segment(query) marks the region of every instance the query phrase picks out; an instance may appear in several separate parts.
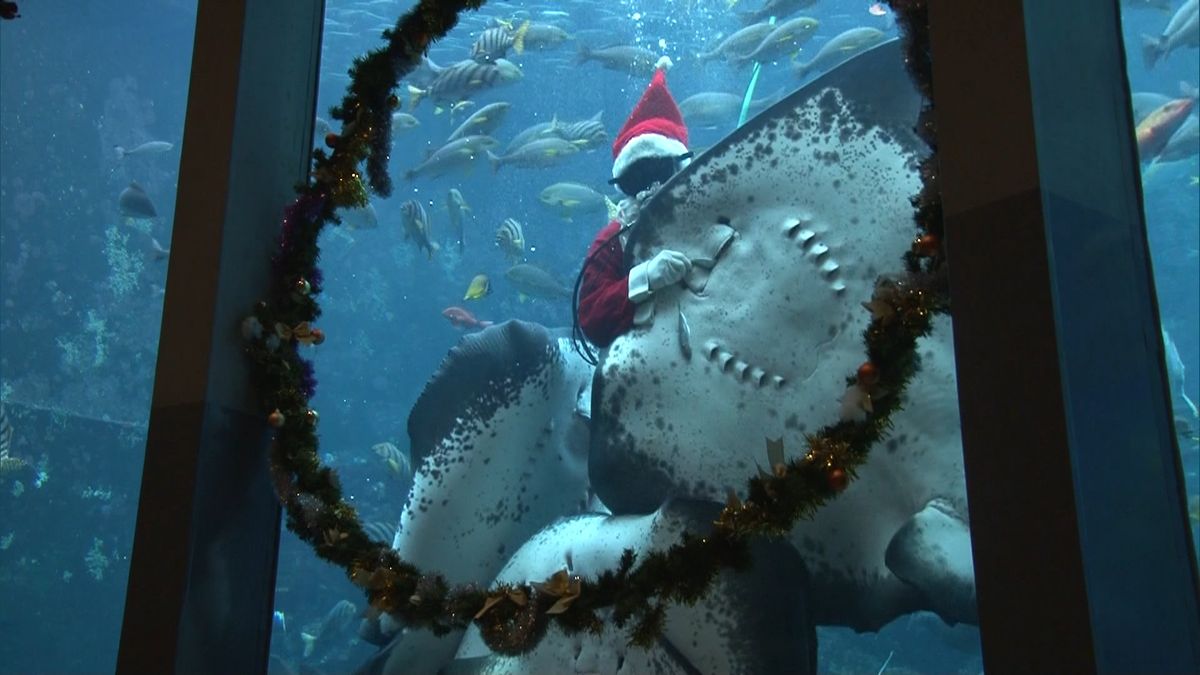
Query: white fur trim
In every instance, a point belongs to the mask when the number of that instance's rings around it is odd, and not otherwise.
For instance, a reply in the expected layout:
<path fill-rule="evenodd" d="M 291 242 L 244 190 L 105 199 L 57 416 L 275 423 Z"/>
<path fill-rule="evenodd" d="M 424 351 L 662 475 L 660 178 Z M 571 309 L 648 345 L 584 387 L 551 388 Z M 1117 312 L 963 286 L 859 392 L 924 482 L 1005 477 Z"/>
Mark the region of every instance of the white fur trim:
<path fill-rule="evenodd" d="M 651 294 L 649 279 L 649 275 L 650 261 L 646 261 L 631 268 L 628 278 L 628 297 L 630 301 L 636 304 L 645 301 Z"/>
<path fill-rule="evenodd" d="M 621 175 L 628 167 L 638 160 L 650 157 L 661 157 L 666 156 L 675 157 L 688 153 L 685 145 L 679 141 L 660 134 L 649 133 L 640 135 L 630 140 L 618 154 L 614 161 L 612 175 L 614 179 Z"/>

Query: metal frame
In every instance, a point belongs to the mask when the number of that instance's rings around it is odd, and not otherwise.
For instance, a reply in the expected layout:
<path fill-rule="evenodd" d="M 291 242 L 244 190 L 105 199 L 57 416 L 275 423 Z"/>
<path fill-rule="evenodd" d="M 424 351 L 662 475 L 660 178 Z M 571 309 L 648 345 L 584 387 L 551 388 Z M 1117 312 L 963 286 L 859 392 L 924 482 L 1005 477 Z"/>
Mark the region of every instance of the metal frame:
<path fill-rule="evenodd" d="M 1187 522 L 1145 235 L 1117 3 L 932 0 L 930 9 L 943 196 L 948 234 L 961 407 L 985 665 L 996 672 L 1200 671 L 1200 613 L 1196 561 Z M 281 209 L 305 171 L 316 93 L 323 0 L 200 0 L 174 242 L 168 286 L 127 606 L 118 663 L 119 672 L 263 672 L 267 663 L 279 515 L 267 484 L 264 453 L 267 435 L 248 382 L 234 326 L 268 280 L 267 265 Z"/>
<path fill-rule="evenodd" d="M 1013 0 L 978 3 L 932 0 L 930 12 L 942 195 L 944 201 L 966 470 L 985 667 L 996 672 L 1200 672 L 1200 599 L 1167 383 L 1153 278 L 1151 273 L 1117 2 Z"/>
<path fill-rule="evenodd" d="M 324 0 L 199 0 L 194 51 L 171 257 L 127 599 L 117 666 L 118 672 L 265 672 L 269 647 L 280 513 L 269 484 L 265 450 L 270 437 L 248 375 L 237 326 L 265 289 L 283 205 L 295 197 L 294 186 L 305 178 L 313 129 Z"/>

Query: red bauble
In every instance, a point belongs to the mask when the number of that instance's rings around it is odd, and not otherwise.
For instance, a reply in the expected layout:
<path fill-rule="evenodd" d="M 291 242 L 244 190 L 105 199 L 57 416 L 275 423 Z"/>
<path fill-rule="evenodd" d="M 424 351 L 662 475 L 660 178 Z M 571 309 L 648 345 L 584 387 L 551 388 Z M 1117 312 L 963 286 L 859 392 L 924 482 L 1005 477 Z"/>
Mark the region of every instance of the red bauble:
<path fill-rule="evenodd" d="M 340 141 L 340 137 L 335 133 L 331 132 L 327 133 L 324 140 L 327 147 L 332 148 L 336 148 Z"/>
<path fill-rule="evenodd" d="M 318 328 L 312 329 L 310 334 L 312 339 L 313 344 L 319 345 L 324 342 L 325 338 L 325 334 L 322 330 Z"/>
<path fill-rule="evenodd" d="M 933 257 L 938 254 L 940 247 L 940 242 L 939 238 L 932 234 L 926 233 L 917 238 L 913 244 L 914 251 L 919 255 L 925 257 Z"/>
<path fill-rule="evenodd" d="M 268 415 L 267 421 L 270 426 L 274 428 L 281 428 L 285 422 L 285 416 L 277 409 Z"/>
<path fill-rule="evenodd" d="M 836 492 L 841 492 L 847 487 L 849 479 L 845 471 L 840 468 L 834 468 L 827 475 L 828 484 L 831 489 Z"/>
<path fill-rule="evenodd" d="M 867 388 L 874 386 L 878 382 L 879 376 L 878 368 L 872 362 L 868 361 L 861 364 L 857 371 L 857 380 L 860 385 Z"/>

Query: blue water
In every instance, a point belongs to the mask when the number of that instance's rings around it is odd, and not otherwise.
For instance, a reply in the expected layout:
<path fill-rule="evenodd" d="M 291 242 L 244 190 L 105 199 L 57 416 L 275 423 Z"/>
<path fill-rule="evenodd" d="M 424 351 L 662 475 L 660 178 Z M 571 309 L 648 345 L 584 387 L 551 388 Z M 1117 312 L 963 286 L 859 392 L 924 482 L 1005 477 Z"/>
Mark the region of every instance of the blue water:
<path fill-rule="evenodd" d="M 149 255 L 150 237 L 169 249 L 196 8 L 183 0 L 131 0 L 119 4 L 90 1 L 78 3 L 22 2 L 22 19 L 0 23 L 0 393 L 14 428 L 12 452 L 31 464 L 21 474 L 0 477 L 0 672 L 112 670 L 119 631 L 166 270 Z M 411 479 L 394 476 L 370 447 L 388 441 L 407 453 L 406 417 L 423 386 L 461 334 L 440 313 L 457 304 L 486 320 L 526 319 L 557 327 L 571 323 L 567 302 L 520 298 L 502 275 L 509 264 L 492 242 L 496 228 L 510 216 L 524 224 L 529 260 L 570 286 L 603 216 L 578 216 L 569 223 L 537 201 L 539 190 L 556 181 L 578 181 L 607 193 L 612 159 L 607 147 L 577 154 L 552 169 L 477 166 L 470 172 L 408 182 L 400 176 L 444 140 L 457 123 L 425 101 L 414 112 L 421 125 L 395 134 L 393 197 L 372 200 L 380 224 L 377 229 L 328 231 L 323 239 L 325 344 L 315 350 L 323 459 L 338 470 L 364 521 L 395 525 Z M 693 56 L 738 27 L 725 0 L 648 0 L 641 2 L 491 3 L 430 50 L 430 58 L 443 67 L 466 57 L 486 17 L 507 17 L 523 11 L 578 36 L 553 49 L 512 57 L 525 74 L 520 82 L 472 97 L 477 105 L 506 100 L 513 106 L 496 135 L 502 147 L 522 128 L 552 118 L 580 121 L 599 111 L 611 140 L 642 91 L 647 79 L 574 62 L 578 45 L 638 44 L 673 57 L 669 83 L 677 101 L 704 90 L 743 94 L 750 74 L 716 62 L 700 67 Z M 1200 188 L 1190 183 L 1200 170 L 1195 157 L 1159 167 L 1145 179 L 1146 214 L 1163 322 L 1177 345 L 1188 375 L 1183 385 L 1193 401 L 1200 400 L 1200 267 L 1197 257 Z M 276 607 L 285 618 L 274 634 L 272 666 L 280 673 L 303 664 L 334 673 L 360 664 L 375 648 L 353 641 L 353 627 L 322 639 L 306 658 L 302 638 L 340 599 L 364 606 L 361 593 L 285 531 L 281 550 Z M 822 671 L 875 672 L 891 654 L 889 670 L 978 672 L 980 665 L 977 631 L 920 615 L 899 619 L 876 635 L 821 629 Z M 409 3 L 329 1 L 318 104 L 320 117 L 342 98 L 350 59 L 380 45 L 377 36 Z M 1200 80 L 1195 50 L 1177 52 L 1150 71 L 1140 63 L 1140 34 L 1160 32 L 1168 17 L 1158 10 L 1128 10 L 1124 31 L 1132 90 L 1177 95 L 1179 81 Z M 822 22 L 804 53 L 808 59 L 828 38 L 854 26 L 873 26 L 894 34 L 889 17 L 872 16 L 865 1 L 823 0 L 805 12 Z M 430 261 L 401 235 L 400 204 L 409 198 L 425 202 L 441 251 Z M 458 187 L 472 208 L 461 257 L 455 250 L 442 206 L 449 188 Z M 128 223 L 117 211 L 117 196 L 132 180 L 144 187 L 161 217 Z M 801 83 L 781 64 L 767 64 L 754 96 L 791 91 Z M 130 148 L 154 139 L 176 144 L 162 155 L 116 159 L 114 144 Z M 462 300 L 469 280 L 481 272 L 492 278 L 493 293 L 478 302 Z M 734 127 L 732 118 L 724 128 L 691 130 L 693 148 L 709 146 Z M 1198 493 L 1196 443 L 1182 442 L 1191 495 Z M 735 9 L 756 8 L 759 0 L 742 0 Z"/>

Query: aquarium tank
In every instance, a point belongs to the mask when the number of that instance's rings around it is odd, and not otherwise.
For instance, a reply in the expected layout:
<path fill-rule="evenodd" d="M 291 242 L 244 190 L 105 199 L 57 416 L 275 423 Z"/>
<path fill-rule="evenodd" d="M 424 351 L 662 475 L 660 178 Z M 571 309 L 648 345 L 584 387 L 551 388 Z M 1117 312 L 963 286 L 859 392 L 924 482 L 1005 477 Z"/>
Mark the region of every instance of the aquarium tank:
<path fill-rule="evenodd" d="M 248 308 L 236 332 L 255 368 L 294 350 L 310 367 L 270 376 L 292 387 L 262 414 L 281 442 L 271 446 L 275 491 L 284 507 L 267 672 L 823 672 L 983 672 L 949 317 L 941 312 L 907 352 L 882 338 L 868 357 L 860 339 L 867 327 L 901 330 L 941 309 L 912 289 L 943 258 L 938 237 L 919 232 L 912 204 L 930 148 L 915 130 L 922 99 L 905 68 L 902 21 L 888 4 L 857 0 L 628 0 L 492 1 L 462 13 L 447 33 L 397 37 L 397 21 L 417 4 L 409 0 L 326 0 L 313 139 L 315 190 L 283 205 L 279 259 L 302 255 L 299 231 L 320 220 L 319 274 L 285 274 L 290 303 L 319 302 L 320 319 L 290 322 L 269 307 Z M 171 243 L 197 3 L 180 0 L 58 3 L 0 2 L 0 607 L 0 672 L 111 672 L 116 662 L 167 276 Z M 1193 539 L 1200 535 L 1200 193 L 1196 0 L 1122 1 L 1122 27 L 1153 270 Z M 362 527 L 353 531 L 278 461 L 305 434 Z M 364 150 L 377 122 L 356 114 L 355 101 L 386 106 L 390 134 L 375 166 L 337 161 Z M 372 99 L 369 52 L 391 45 L 404 73 L 396 89 Z M 318 556 L 370 541 L 399 557 L 337 566 Z M 594 609 L 579 583 L 607 575 L 616 604 Z M 615 589 L 637 571 L 659 590 L 634 598 Z M 788 488 L 797 497 L 788 516 L 755 511 Z M 753 527 L 779 535 L 744 547 L 727 536 Z M 421 569 L 414 589 L 394 596 L 409 567 Z M 426 628 L 405 628 L 399 615 L 424 617 Z M 310 394 L 300 416 L 283 403 Z"/>

